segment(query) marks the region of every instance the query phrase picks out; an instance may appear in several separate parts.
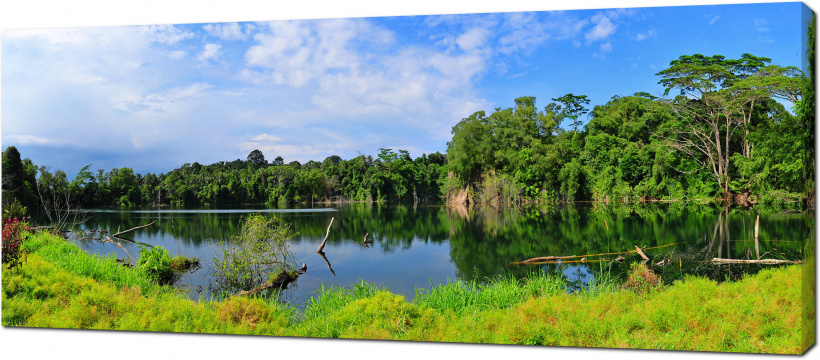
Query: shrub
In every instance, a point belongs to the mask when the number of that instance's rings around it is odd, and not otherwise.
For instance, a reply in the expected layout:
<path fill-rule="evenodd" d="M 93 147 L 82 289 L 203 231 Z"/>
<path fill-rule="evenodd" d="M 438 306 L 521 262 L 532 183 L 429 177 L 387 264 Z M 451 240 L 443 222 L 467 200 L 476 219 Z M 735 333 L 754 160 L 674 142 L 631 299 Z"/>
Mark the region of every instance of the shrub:
<path fill-rule="evenodd" d="M 214 274 L 217 286 L 225 290 L 248 290 L 262 284 L 275 271 L 285 271 L 294 267 L 295 261 L 286 242 L 297 234 L 291 230 L 289 224 L 279 225 L 276 216 L 266 217 L 261 214 L 252 214 L 245 218 L 239 235 L 226 241 L 220 241 L 215 250 L 217 255 L 213 259 L 215 267 Z"/>
<path fill-rule="evenodd" d="M 630 267 L 630 271 L 627 277 L 627 280 L 623 287 L 639 293 L 646 293 L 653 289 L 658 289 L 663 285 L 661 278 L 645 265 L 641 263 L 633 263 Z"/>
<path fill-rule="evenodd" d="M 21 264 L 25 252 L 21 247 L 24 232 L 29 230 L 28 223 L 20 221 L 15 217 L 11 218 L 4 218 L 2 226 L 2 264 L 7 265 L 11 268 L 19 266 Z"/>
<path fill-rule="evenodd" d="M 152 248 L 142 247 L 140 249 L 140 256 L 137 267 L 142 269 L 151 277 L 156 280 L 161 282 L 170 280 L 173 274 L 172 265 L 172 259 L 168 251 L 160 245 Z"/>
<path fill-rule="evenodd" d="M 14 201 L 4 201 L 2 208 L 2 218 L 5 219 L 13 218 L 24 219 L 27 213 L 27 208 L 21 204 L 16 198 Z"/>

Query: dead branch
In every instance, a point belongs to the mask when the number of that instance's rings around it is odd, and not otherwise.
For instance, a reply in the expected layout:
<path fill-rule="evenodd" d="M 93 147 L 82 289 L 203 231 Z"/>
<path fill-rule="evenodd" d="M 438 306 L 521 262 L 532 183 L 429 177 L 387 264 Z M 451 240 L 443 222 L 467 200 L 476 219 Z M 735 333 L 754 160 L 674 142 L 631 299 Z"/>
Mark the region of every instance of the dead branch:
<path fill-rule="evenodd" d="M 369 233 L 366 233 L 364 236 L 364 238 L 361 244 L 366 245 L 368 243 L 373 243 L 373 242 L 372 238 L 371 240 L 367 240 L 367 237 Z"/>
<path fill-rule="evenodd" d="M 117 246 L 125 252 L 127 256 L 131 259 L 131 263 L 136 263 L 136 261 L 130 254 L 127 249 L 126 249 L 118 242 L 113 241 L 110 236 L 106 236 L 106 237 L 99 239 L 102 241 L 111 243 Z"/>
<path fill-rule="evenodd" d="M 334 219 L 334 217 L 332 217 L 330 222 L 328 226 L 326 236 L 325 236 L 323 241 L 320 245 L 317 251 L 316 252 L 320 254 L 325 246 L 327 239 L 329 235 L 330 229 Z"/>
<path fill-rule="evenodd" d="M 534 264 L 546 261 L 550 261 L 557 260 L 575 258 L 580 256 L 573 255 L 571 256 L 554 256 L 538 257 L 525 260 L 521 262 L 515 262 L 511 264 Z"/>
<path fill-rule="evenodd" d="M 120 235 L 139 229 L 147 227 L 154 224 L 157 221 L 152 221 L 151 223 L 144 225 L 132 228 L 124 231 L 120 231 L 112 235 L 112 236 L 116 237 L 116 236 Z"/>
<path fill-rule="evenodd" d="M 637 253 L 646 261 L 650 260 L 649 259 L 642 251 L 638 246 L 635 246 L 636 250 Z"/>

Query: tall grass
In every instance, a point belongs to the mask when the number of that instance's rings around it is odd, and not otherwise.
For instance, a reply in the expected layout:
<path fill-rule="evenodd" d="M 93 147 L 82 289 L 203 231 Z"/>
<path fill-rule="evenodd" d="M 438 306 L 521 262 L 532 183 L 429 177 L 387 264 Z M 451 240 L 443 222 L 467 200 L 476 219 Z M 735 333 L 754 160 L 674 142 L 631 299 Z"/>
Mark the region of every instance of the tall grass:
<path fill-rule="evenodd" d="M 99 281 L 112 282 L 118 287 L 139 287 L 143 293 L 159 291 L 160 287 L 141 269 L 130 269 L 117 262 L 115 256 L 108 256 L 102 257 L 87 253 L 72 243 L 46 233 L 37 233 L 28 237 L 24 244 L 24 248 L 31 253 L 35 253 L 45 260 L 67 271 L 72 274 L 93 279 Z"/>

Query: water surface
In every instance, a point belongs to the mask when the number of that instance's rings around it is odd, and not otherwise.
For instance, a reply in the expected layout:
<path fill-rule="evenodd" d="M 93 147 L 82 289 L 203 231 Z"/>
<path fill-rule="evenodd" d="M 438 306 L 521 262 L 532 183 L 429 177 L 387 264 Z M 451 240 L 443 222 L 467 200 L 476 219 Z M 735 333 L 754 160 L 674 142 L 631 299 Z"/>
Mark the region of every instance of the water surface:
<path fill-rule="evenodd" d="M 622 205 L 582 204 L 542 207 L 495 209 L 491 208 L 455 208 L 440 206 L 409 207 L 378 204 L 353 204 L 321 208 L 275 209 L 231 209 L 225 210 L 187 209 L 94 210 L 83 228 L 116 232 L 156 221 L 152 226 L 122 235 L 133 242 L 166 247 L 171 253 L 199 258 L 203 267 L 179 276 L 174 285 L 194 298 L 211 296 L 214 245 L 220 240 L 228 240 L 239 232 L 242 217 L 257 211 L 289 224 L 299 234 L 288 243 L 299 265 L 305 263 L 309 269 L 279 297 L 300 307 L 320 286 L 349 287 L 362 281 L 382 286 L 411 300 L 415 287 L 424 288 L 457 280 L 483 281 L 499 276 L 525 277 L 534 271 L 547 271 L 562 274 L 579 288 L 605 273 L 609 276 L 623 278 L 630 264 L 641 260 L 636 254 L 616 254 L 641 246 L 654 263 L 666 259 L 667 266 L 653 267 L 669 283 L 688 274 L 707 276 L 719 281 L 736 278 L 765 268 L 760 265 L 715 266 L 705 262 L 715 257 L 738 259 L 772 258 L 802 260 L 803 245 L 814 222 L 813 215 L 791 212 L 761 211 L 757 248 L 754 241 L 754 222 L 760 210 L 727 210 L 707 205 L 661 204 Z M 124 250 L 110 243 L 87 241 L 77 241 L 85 250 L 122 259 L 139 257 L 139 244 L 123 243 Z M 588 256 L 585 263 L 573 259 L 538 265 L 510 265 L 530 258 L 545 256 L 589 255 L 612 254 L 601 256 Z M 325 236 L 330 219 L 334 219 L 322 257 L 315 252 Z M 366 233 L 373 242 L 367 246 L 361 244 Z M 611 261 L 619 255 L 628 259 L 622 263 Z"/>

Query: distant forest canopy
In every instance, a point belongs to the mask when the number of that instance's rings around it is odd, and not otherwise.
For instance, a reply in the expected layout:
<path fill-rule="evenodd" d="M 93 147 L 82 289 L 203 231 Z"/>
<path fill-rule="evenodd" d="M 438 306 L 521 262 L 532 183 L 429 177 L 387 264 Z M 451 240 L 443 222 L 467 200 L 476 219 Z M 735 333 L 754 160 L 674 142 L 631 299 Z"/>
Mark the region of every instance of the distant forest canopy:
<path fill-rule="evenodd" d="M 285 163 L 280 155 L 269 161 L 256 149 L 244 159 L 208 165 L 186 164 L 166 174 L 137 174 L 130 168 L 90 171 L 86 165 L 71 182 L 63 172 L 36 166 L 13 146 L 6 147 L 2 160 L 4 201 L 17 201 L 32 210 L 66 201 L 83 207 L 120 207 L 160 205 L 222 207 L 256 204 L 283 204 L 340 201 L 377 201 L 491 204 L 576 201 L 712 200 L 724 204 L 752 205 L 757 203 L 814 206 L 814 55 L 812 39 L 809 43 L 809 73 L 804 76 L 797 68 L 772 65 L 770 59 L 744 53 L 739 59 L 700 55 L 682 56 L 657 74 L 669 97 L 659 98 L 646 93 L 613 97 L 608 103 L 588 109 L 589 100 L 583 95 L 566 94 L 538 110 L 534 97 L 519 97 L 511 108 L 497 109 L 489 115 L 480 110 L 454 125 L 445 155 L 437 152 L 412 159 L 406 150 L 381 149 L 378 155 L 362 155 L 346 160 L 334 155 L 319 161 Z M 791 114 L 777 99 L 796 103 Z M 813 40 L 813 21 L 809 33 Z M 584 116 L 590 120 L 582 127 Z"/>

